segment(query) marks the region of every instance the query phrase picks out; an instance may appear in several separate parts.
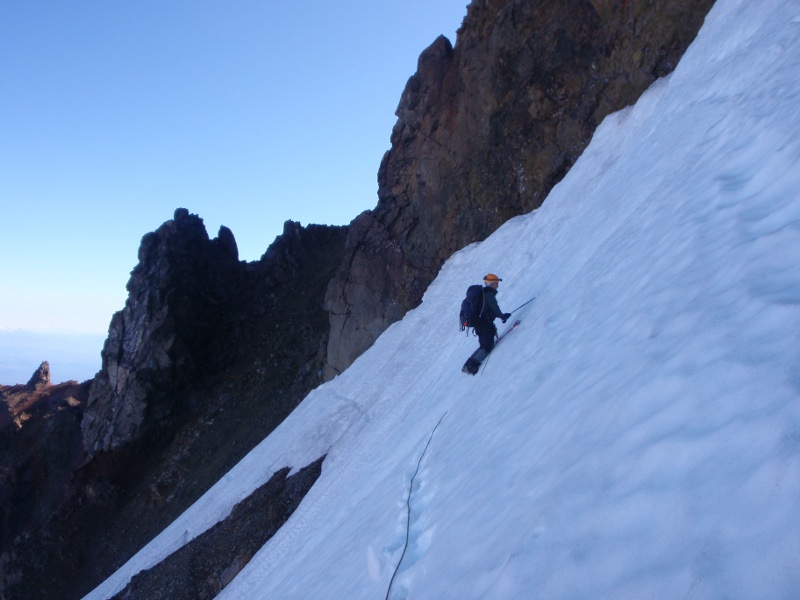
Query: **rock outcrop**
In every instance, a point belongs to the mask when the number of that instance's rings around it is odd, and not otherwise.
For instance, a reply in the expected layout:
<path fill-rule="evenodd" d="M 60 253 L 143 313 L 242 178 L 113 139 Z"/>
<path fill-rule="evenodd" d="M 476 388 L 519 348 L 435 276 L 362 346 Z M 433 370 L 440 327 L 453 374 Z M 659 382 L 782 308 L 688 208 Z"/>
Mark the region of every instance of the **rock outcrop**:
<path fill-rule="evenodd" d="M 286 467 L 277 472 L 263 485 L 235 506 L 228 517 L 176 551 L 157 565 L 134 576 L 127 586 L 111 600 L 129 600 L 135 598 L 150 600 L 194 600 L 215 597 L 247 564 L 258 551 L 280 528 L 292 514 L 321 474 L 323 457 L 289 476 L 290 468 Z"/>
<path fill-rule="evenodd" d="M 224 227 L 216 240 L 210 241 L 201 219 L 184 209 L 177 209 L 173 220 L 166 222 L 158 230 L 143 237 L 139 251 L 139 262 L 131 274 L 127 287 L 129 294 L 125 308 L 113 316 L 102 354 L 102 368 L 94 380 L 82 426 L 85 449 L 90 453 L 115 449 L 140 437 L 143 428 L 169 429 L 171 420 L 179 420 L 186 407 L 175 401 L 187 387 L 219 369 L 224 361 L 218 347 L 230 323 L 229 316 L 238 306 L 236 290 L 241 287 L 243 270 L 232 233 Z"/>
<path fill-rule="evenodd" d="M 258 262 L 241 262 L 232 232 L 223 227 L 216 239 L 209 239 L 201 218 L 179 208 L 172 219 L 142 238 L 137 267 L 131 272 L 125 308 L 113 316 L 102 355 L 102 368 L 93 380 L 82 384 L 80 400 L 61 413 L 72 420 L 58 429 L 63 452 L 48 464 L 36 463 L 49 478 L 46 502 L 33 500 L 17 472 L 8 493 L 27 501 L 4 504 L 3 521 L 14 525 L 3 533 L 0 549 L 0 596 L 11 598 L 81 598 L 162 530 L 277 426 L 322 378 L 329 320 L 322 306 L 325 290 L 342 258 L 347 228 L 289 223 Z M 8 412 L 12 389 L 3 388 L 0 421 L 12 428 L 14 419 L 29 419 L 17 401 Z M 41 368 L 24 388 L 29 395 L 50 389 Z M 46 444 L 36 450 L 37 456 L 54 449 Z"/>
<path fill-rule="evenodd" d="M 57 544 L 47 526 L 62 504 L 73 471 L 82 459 L 80 425 L 89 390 L 89 382 L 79 383 L 75 380 L 53 385 L 49 377 L 49 363 L 43 362 L 26 385 L 0 386 L 0 598 L 25 597 L 32 581 L 26 576 L 25 565 L 42 558 L 37 554 L 30 555 L 22 548 L 32 540 L 41 549 Z M 19 593 L 20 586 L 27 591 Z"/>
<path fill-rule="evenodd" d="M 474 0 L 469 6 L 454 50 L 447 38 L 439 37 L 419 58 L 417 73 L 409 79 L 399 103 L 390 148 L 380 165 L 378 207 L 357 217 L 351 225 L 345 258 L 325 297 L 331 325 L 326 371 L 327 379 L 341 372 L 389 326 L 421 302 L 422 294 L 449 256 L 470 243 L 484 239 L 509 218 L 538 208 L 552 187 L 565 175 L 587 145 L 597 125 L 607 114 L 633 103 L 656 78 L 671 72 L 699 29 L 713 0 L 653 0 L 556 2 L 540 0 Z"/>
<path fill-rule="evenodd" d="M 50 367 L 48 361 L 43 361 L 38 368 L 33 374 L 26 385 L 26 389 L 33 390 L 40 389 L 50 384 Z"/>

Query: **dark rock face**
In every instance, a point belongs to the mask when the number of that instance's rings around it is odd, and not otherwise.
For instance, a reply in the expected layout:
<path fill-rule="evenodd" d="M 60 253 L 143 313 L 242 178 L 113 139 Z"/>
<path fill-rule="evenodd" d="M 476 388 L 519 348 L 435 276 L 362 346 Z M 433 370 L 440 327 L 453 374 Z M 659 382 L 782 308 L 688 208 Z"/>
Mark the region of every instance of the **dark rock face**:
<path fill-rule="evenodd" d="M 306 285 L 307 281 L 327 281 L 331 274 L 331 259 L 341 256 L 345 229 L 320 226 L 301 227 L 298 223 L 286 222 L 283 232 L 258 263 L 249 264 L 238 262 L 238 250 L 231 230 L 222 226 L 218 238 L 210 241 L 200 218 L 180 208 L 173 219 L 143 238 L 137 264 L 127 285 L 129 296 L 124 309 L 113 316 L 102 355 L 102 368 L 94 380 L 82 426 L 85 450 L 90 454 L 116 449 L 160 430 L 169 434 L 193 408 L 184 401 L 183 392 L 192 388 L 213 386 L 223 371 L 241 358 L 264 358 L 255 353 L 272 336 L 278 338 L 277 349 L 313 339 L 313 355 L 303 350 L 304 365 L 294 365 L 305 373 L 303 389 L 316 377 L 318 369 L 309 368 L 317 358 L 320 336 L 327 336 L 326 326 L 317 324 L 322 313 L 318 289 Z M 261 331 L 252 329 L 252 323 L 269 315 L 269 329 Z M 286 334 L 287 317 L 294 317 L 297 329 Z M 328 253 L 324 260 L 318 260 L 320 251 Z M 282 361 L 282 370 L 290 366 Z"/>
<path fill-rule="evenodd" d="M 68 486 L 72 471 L 81 460 L 80 424 L 89 390 L 89 382 L 80 383 L 71 381 L 55 385 L 49 382 L 49 366 L 45 361 L 26 385 L 0 386 L 0 598 L 23 597 L 10 591 L 31 582 L 25 576 L 24 565 L 38 559 L 20 551 L 30 538 L 32 532 L 39 531 L 37 543 L 46 544 L 54 542 L 46 525 L 61 506 L 64 488 Z"/>
<path fill-rule="evenodd" d="M 47 506 L 26 495 L 29 505 L 15 501 L 2 516 L 15 525 L 12 531 L 3 527 L 0 551 L 0 594 L 5 598 L 79 598 L 90 591 L 170 523 L 281 422 L 312 388 L 321 383 L 328 327 L 327 314 L 322 307 L 325 289 L 342 258 L 347 228 L 285 223 L 284 230 L 258 262 L 240 263 L 233 233 L 223 227 L 217 239 L 209 239 L 201 219 L 180 208 L 172 219 L 142 239 L 138 263 L 128 283 L 129 298 L 124 309 L 113 316 L 103 354 L 102 370 L 83 386 L 81 400 L 69 413 L 72 422 L 61 427 L 61 454 L 35 465 L 50 474 Z M 0 411 L 0 422 L 12 427 L 19 414 Z M 14 474 L 13 495 L 26 489 Z M 34 519 L 27 516 L 33 506 L 43 506 Z M 18 436 L 9 443 L 16 448 Z"/>
<path fill-rule="evenodd" d="M 34 373 L 26 385 L 26 388 L 33 390 L 45 387 L 50 384 L 50 369 L 48 361 L 44 361 Z"/>
<path fill-rule="evenodd" d="M 198 600 L 214 598 L 244 567 L 258 550 L 272 537 L 289 518 L 321 474 L 323 457 L 287 478 L 290 469 L 286 467 L 275 473 L 270 480 L 233 508 L 230 516 L 193 540 L 151 569 L 137 574 L 123 590 L 113 597 L 114 600 Z"/>
<path fill-rule="evenodd" d="M 390 149 L 384 157 L 379 172 L 379 201 L 377 207 L 358 216 L 351 225 L 346 256 L 325 297 L 331 325 L 326 371 L 327 379 L 341 372 L 391 324 L 421 302 L 422 294 L 447 258 L 466 245 L 484 239 L 509 218 L 536 209 L 556 183 L 566 174 L 590 140 L 595 128 L 607 114 L 633 103 L 656 78 L 671 72 L 701 26 L 713 0 L 651 0 L 554 2 L 542 0 L 476 0 L 470 4 L 454 50 L 446 38 L 440 37 L 419 57 L 417 73 L 409 79 L 400 101 Z"/>
<path fill-rule="evenodd" d="M 133 271 L 127 287 L 129 295 L 125 308 L 113 316 L 102 355 L 103 363 L 100 373 L 95 377 L 82 427 L 85 448 L 90 454 L 115 449 L 140 437 L 142 428 L 161 427 L 168 429 L 171 420 L 180 418 L 180 412 L 186 408 L 175 402 L 175 398 L 194 381 L 205 379 L 205 374 L 217 370 L 221 358 L 216 349 L 228 323 L 227 313 L 230 308 L 232 291 L 239 288 L 243 268 L 238 262 L 238 252 L 231 232 L 225 229 L 217 240 L 210 241 L 201 219 L 184 209 L 177 209 L 174 219 L 143 238 L 139 252 L 139 263 Z"/>

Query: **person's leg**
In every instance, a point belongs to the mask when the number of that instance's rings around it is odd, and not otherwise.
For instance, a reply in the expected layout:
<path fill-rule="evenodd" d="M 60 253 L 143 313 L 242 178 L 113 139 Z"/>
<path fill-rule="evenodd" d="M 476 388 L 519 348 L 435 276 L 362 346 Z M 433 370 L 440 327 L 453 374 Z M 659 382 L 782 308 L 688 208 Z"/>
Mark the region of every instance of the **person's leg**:
<path fill-rule="evenodd" d="M 474 328 L 478 335 L 480 346 L 471 356 L 462 367 L 462 371 L 473 375 L 477 373 L 481 363 L 491 351 L 494 346 L 494 341 L 496 330 L 493 324 L 482 321 Z"/>
<path fill-rule="evenodd" d="M 496 329 L 493 323 L 481 321 L 479 325 L 475 328 L 477 333 L 478 333 L 480 348 L 484 350 L 485 354 L 481 359 L 481 360 L 492 351 L 493 347 L 494 349 Z"/>

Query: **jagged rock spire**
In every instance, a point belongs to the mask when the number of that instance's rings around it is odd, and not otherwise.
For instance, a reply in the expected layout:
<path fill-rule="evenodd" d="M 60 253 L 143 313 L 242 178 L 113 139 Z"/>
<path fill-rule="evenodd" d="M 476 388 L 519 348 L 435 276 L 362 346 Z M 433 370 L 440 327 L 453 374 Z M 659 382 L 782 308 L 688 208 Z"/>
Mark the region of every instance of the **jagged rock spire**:
<path fill-rule="evenodd" d="M 46 386 L 50 384 L 50 369 L 48 361 L 43 361 L 38 368 L 33 374 L 26 385 L 27 388 L 36 389 Z"/>

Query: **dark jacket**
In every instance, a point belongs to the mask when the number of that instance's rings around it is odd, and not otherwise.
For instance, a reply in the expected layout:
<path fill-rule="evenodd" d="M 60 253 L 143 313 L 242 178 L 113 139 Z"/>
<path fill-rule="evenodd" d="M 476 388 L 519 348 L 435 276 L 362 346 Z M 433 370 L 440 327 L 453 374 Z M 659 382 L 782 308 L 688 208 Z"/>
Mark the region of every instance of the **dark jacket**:
<path fill-rule="evenodd" d="M 493 322 L 495 318 L 503 318 L 504 314 L 499 307 L 496 298 L 497 290 L 488 286 L 483 287 L 484 303 L 483 310 L 480 318 L 489 322 Z"/>

